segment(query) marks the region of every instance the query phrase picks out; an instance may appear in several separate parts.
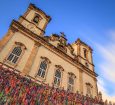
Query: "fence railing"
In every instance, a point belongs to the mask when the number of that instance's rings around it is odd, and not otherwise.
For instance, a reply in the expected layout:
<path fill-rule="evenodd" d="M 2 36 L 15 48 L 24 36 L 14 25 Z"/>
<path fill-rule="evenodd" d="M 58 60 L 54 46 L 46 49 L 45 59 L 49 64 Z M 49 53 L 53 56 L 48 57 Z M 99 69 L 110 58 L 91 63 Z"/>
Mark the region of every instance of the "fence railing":
<path fill-rule="evenodd" d="M 1 64 L 0 69 L 0 105 L 112 105 L 111 103 L 103 102 L 103 100 L 102 99 L 98 99 L 98 97 L 93 98 L 88 96 L 88 95 L 85 96 L 80 94 L 78 93 L 80 92 L 72 93 L 63 89 L 59 89 L 57 88 L 51 87 L 47 84 L 42 84 L 44 83 L 39 84 L 40 81 L 39 81 L 34 78 L 26 76 L 27 77 L 20 75 L 20 72 L 11 68 L 4 68 Z"/>

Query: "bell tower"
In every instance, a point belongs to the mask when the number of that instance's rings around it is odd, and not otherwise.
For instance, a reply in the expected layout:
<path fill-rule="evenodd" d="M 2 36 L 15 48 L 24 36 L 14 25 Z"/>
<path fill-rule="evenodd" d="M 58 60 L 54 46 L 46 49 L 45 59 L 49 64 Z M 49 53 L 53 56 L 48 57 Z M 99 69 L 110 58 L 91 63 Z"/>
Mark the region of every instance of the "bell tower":
<path fill-rule="evenodd" d="M 22 72 L 22 71 L 26 70 L 27 72 L 28 65 L 30 65 L 32 64 L 32 59 L 34 59 L 34 56 L 37 52 L 37 50 L 40 45 L 39 40 L 43 38 L 40 37 L 44 37 L 45 31 L 47 25 L 51 19 L 50 16 L 46 15 L 41 9 L 37 8 L 34 4 L 30 4 L 26 12 L 17 20 L 13 20 L 9 28 L 7 33 L 6 34 L 0 41 L 0 62 L 18 70 Z M 29 64 L 27 63 L 29 62 Z"/>
<path fill-rule="evenodd" d="M 21 15 L 18 21 L 20 23 L 26 28 L 33 32 L 34 33 L 40 36 L 43 36 L 44 35 L 47 24 L 49 23 L 51 19 L 50 16 L 46 15 L 41 9 L 37 8 L 34 4 L 30 4 L 27 10 L 22 17 Z"/>
<path fill-rule="evenodd" d="M 78 61 L 82 64 L 87 68 L 92 71 L 94 71 L 94 67 L 93 63 L 92 52 L 93 52 L 92 48 L 78 38 L 77 40 L 73 45 L 73 46 L 75 50 L 75 52 L 77 56 Z"/>

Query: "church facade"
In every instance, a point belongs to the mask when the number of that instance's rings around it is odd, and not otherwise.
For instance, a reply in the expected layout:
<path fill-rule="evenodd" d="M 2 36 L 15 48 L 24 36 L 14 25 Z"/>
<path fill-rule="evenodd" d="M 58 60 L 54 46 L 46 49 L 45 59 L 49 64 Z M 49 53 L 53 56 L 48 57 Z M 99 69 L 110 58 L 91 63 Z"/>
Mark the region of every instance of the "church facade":
<path fill-rule="evenodd" d="M 20 16 L 18 21 L 14 20 L 12 22 L 6 35 L 1 39 L 0 44 L 0 63 L 17 70 L 23 75 L 28 75 L 33 78 L 37 80 L 41 83 L 45 83 L 58 88 L 63 88 L 70 91 L 74 92 L 79 91 L 79 92 L 84 94 L 85 95 L 87 94 L 94 97 L 98 95 L 97 81 L 96 76 L 97 78 L 97 74 L 95 73 L 92 55 L 93 50 L 92 49 L 92 48 L 85 43 L 79 39 L 78 39 L 73 43 L 71 44 L 67 43 L 67 39 L 65 37 L 64 33 L 60 33 L 60 35 L 56 34 L 53 34 L 49 36 L 45 36 L 45 30 L 48 24 L 51 20 L 51 17 L 49 16 L 40 9 L 35 6 L 36 5 L 30 4 L 27 10 L 24 14 L 23 16 Z"/>

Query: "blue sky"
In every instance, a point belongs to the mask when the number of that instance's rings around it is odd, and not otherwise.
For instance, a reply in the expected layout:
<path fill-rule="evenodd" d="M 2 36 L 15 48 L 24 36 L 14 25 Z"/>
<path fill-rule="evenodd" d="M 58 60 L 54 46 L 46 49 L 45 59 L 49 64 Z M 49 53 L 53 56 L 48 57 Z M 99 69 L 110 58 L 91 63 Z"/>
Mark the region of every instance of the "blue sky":
<path fill-rule="evenodd" d="M 29 3 L 33 3 L 52 17 L 52 19 L 48 26 L 46 30 L 46 35 L 49 35 L 53 33 L 58 33 L 63 32 L 65 33 L 69 43 L 73 43 L 78 37 L 82 40 L 88 44 L 94 49 L 93 54 L 94 62 L 95 66 L 95 70 L 99 75 L 98 80 L 99 90 L 103 91 L 104 97 L 105 98 L 110 98 L 111 100 L 115 100 L 115 0 L 2 0 L 4 1 L 0 1 L 0 39 L 4 36 L 8 29 L 12 20 L 12 19 L 16 19 L 25 12 L 29 4 Z"/>

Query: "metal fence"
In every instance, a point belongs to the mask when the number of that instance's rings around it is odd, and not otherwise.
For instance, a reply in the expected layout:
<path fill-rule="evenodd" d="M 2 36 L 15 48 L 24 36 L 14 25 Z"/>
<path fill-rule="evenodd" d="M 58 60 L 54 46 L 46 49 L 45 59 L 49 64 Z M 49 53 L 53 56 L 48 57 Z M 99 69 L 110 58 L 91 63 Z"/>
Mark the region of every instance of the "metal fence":
<path fill-rule="evenodd" d="M 48 84 L 38 83 L 40 81 L 38 81 L 31 77 L 27 77 L 20 75 L 20 73 L 15 70 L 7 68 L 5 68 L 2 66 L 0 66 L 0 105 L 112 105 L 111 103 L 103 102 L 103 99 L 99 100 L 98 97 L 93 98 L 88 96 L 89 95 L 85 96 L 83 95 L 78 92 L 74 93 L 72 93 L 63 89 L 54 88 L 53 85 L 51 88 Z"/>

